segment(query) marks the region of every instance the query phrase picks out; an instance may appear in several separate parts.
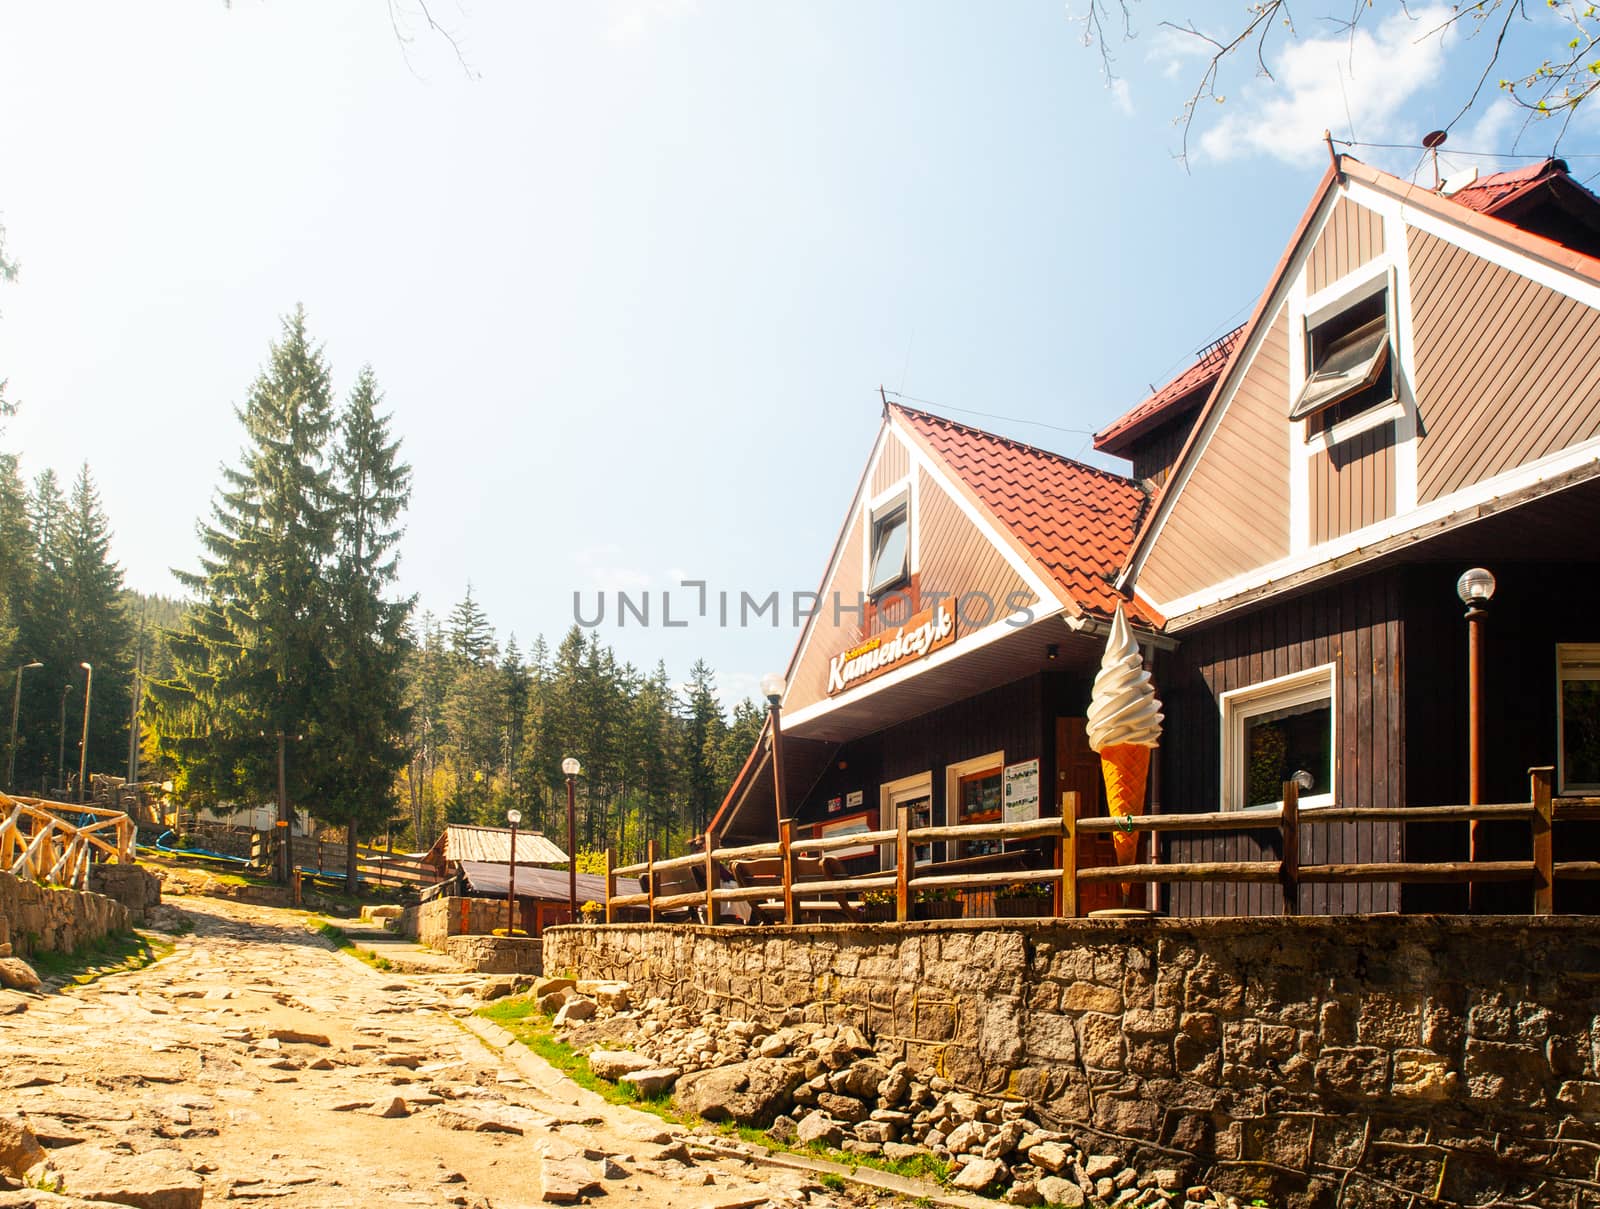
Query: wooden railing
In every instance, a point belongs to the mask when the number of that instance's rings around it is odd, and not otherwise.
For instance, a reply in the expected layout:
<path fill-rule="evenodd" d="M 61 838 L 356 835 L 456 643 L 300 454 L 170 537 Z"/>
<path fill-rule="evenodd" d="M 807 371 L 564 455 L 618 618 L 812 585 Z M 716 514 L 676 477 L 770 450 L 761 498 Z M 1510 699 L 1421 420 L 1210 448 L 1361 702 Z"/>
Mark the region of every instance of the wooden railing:
<path fill-rule="evenodd" d="M 795 839 L 791 820 L 781 822 L 777 842 L 717 849 L 659 861 L 652 841 L 644 862 L 614 869 L 611 851 L 606 851 L 607 922 L 641 909 L 648 920 L 688 910 L 710 923 L 722 922 L 724 904 L 781 901 L 784 923 L 797 922 L 797 900 L 891 891 L 897 921 L 913 919 L 916 896 L 923 891 L 982 891 L 1021 883 L 1050 884 L 1054 916 L 1078 916 L 1080 885 L 1102 883 L 1277 883 L 1282 889 L 1284 914 L 1298 914 L 1303 885 L 1360 883 L 1429 884 L 1532 883 L 1534 915 L 1553 914 L 1555 882 L 1562 879 L 1600 879 L 1600 860 L 1554 860 L 1553 826 L 1556 822 L 1600 820 L 1600 797 L 1553 799 L 1551 768 L 1532 769 L 1529 801 L 1489 805 L 1377 808 L 1330 806 L 1300 809 L 1298 784 L 1285 782 L 1281 806 L 1214 813 L 1077 818 L 1077 794 L 1063 794 L 1062 815 L 1023 822 L 911 827 L 909 807 L 901 807 L 896 828 L 813 839 Z M 1531 859 L 1307 864 L 1300 860 L 1302 834 L 1306 827 L 1356 823 L 1458 823 L 1472 829 L 1480 822 L 1523 822 L 1530 827 Z M 1157 862 L 1080 868 L 1079 836 L 1121 832 L 1277 832 L 1279 860 Z M 1021 842 L 1047 840 L 1050 866 L 989 872 L 918 872 L 911 855 L 916 845 L 971 841 Z M 893 863 L 885 869 L 831 880 L 795 880 L 795 858 L 865 845 L 892 846 Z M 779 858 L 782 882 L 757 886 L 724 886 L 719 873 L 736 861 L 772 858 Z M 697 890 L 658 895 L 662 877 L 682 871 L 699 877 Z M 617 894 L 617 878 L 639 878 L 645 890 Z"/>
<path fill-rule="evenodd" d="M 138 830 L 127 813 L 90 805 L 77 805 L 34 798 L 13 798 L 0 793 L 0 868 L 17 876 L 77 889 L 86 889 L 89 866 L 97 859 L 128 863 L 133 862 Z"/>

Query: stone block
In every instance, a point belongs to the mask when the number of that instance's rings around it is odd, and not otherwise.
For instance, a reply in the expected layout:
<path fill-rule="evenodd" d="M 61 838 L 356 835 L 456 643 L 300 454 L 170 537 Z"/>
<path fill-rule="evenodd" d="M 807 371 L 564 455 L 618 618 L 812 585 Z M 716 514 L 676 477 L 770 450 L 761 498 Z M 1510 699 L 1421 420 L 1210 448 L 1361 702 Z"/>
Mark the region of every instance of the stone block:
<path fill-rule="evenodd" d="M 1419 1033 L 1419 1009 L 1417 1004 L 1387 993 L 1373 993 L 1364 996 L 1361 1002 L 1356 1025 L 1357 1038 L 1360 1045 L 1396 1048 L 1413 1044 Z"/>
<path fill-rule="evenodd" d="M 1024 1030 L 1024 1050 L 1031 1058 L 1056 1062 L 1077 1062 L 1079 1050 L 1076 1032 L 1070 1019 L 1064 1016 L 1054 1014 L 1032 1013 L 1026 1019 Z"/>
<path fill-rule="evenodd" d="M 1091 1011 L 1111 1014 L 1120 1013 L 1123 1009 L 1123 997 L 1121 991 L 1115 988 L 1082 981 L 1076 981 L 1062 989 L 1061 996 L 1061 1009 L 1066 1012 L 1076 1012 Z"/>
<path fill-rule="evenodd" d="M 1423 1102 L 1440 1102 L 1454 1097 L 1459 1085 L 1459 1077 L 1448 1058 L 1424 1049 L 1400 1049 L 1393 1054 L 1391 1092 L 1398 1099 Z"/>
<path fill-rule="evenodd" d="M 1318 1086 L 1334 1095 L 1348 1098 L 1369 1099 L 1384 1096 L 1389 1086 L 1388 1053 L 1374 1047 L 1323 1047 L 1314 1071 Z"/>
<path fill-rule="evenodd" d="M 1124 1063 L 1124 1040 L 1119 1017 L 1096 1012 L 1087 1012 L 1078 1019 L 1078 1026 L 1081 1060 L 1086 1068 L 1110 1071 L 1122 1070 Z"/>
<path fill-rule="evenodd" d="M 1547 1099 L 1545 1085 L 1549 1070 L 1540 1049 L 1530 1046 L 1469 1039 L 1465 1047 L 1462 1072 L 1467 1083 L 1467 1095 L 1473 1100 L 1497 1102 L 1501 1107 L 1531 1110 L 1543 1109 Z"/>

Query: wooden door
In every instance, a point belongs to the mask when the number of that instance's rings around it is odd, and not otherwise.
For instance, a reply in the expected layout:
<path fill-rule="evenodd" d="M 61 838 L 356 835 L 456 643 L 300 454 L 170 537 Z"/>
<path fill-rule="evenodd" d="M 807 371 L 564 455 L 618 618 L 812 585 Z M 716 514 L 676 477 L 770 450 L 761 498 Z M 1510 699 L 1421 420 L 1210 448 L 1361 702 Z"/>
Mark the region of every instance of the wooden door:
<path fill-rule="evenodd" d="M 1060 717 L 1056 721 L 1057 802 L 1068 790 L 1079 793 L 1079 818 L 1104 816 L 1108 813 L 1104 799 L 1103 781 L 1099 755 L 1089 745 L 1086 735 L 1086 719 L 1081 717 Z M 1113 843 L 1108 833 L 1097 833 L 1078 837 L 1078 867 L 1096 868 L 1117 864 Z M 1093 910 L 1123 906 L 1122 887 L 1116 883 L 1092 883 L 1079 886 L 1079 913 L 1085 915 Z M 1133 884 L 1127 905 L 1143 906 L 1145 899 L 1144 884 Z"/>

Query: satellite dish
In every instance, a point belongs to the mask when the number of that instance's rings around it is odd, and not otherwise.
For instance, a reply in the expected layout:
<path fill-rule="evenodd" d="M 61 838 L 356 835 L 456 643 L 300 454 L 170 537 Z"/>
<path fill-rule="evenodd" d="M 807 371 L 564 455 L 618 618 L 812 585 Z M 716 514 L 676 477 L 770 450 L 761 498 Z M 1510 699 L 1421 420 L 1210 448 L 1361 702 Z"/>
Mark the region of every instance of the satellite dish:
<path fill-rule="evenodd" d="M 1425 135 L 1422 141 L 1422 147 L 1429 149 L 1436 149 L 1444 144 L 1447 139 L 1447 132 L 1443 130 L 1435 130 Z"/>

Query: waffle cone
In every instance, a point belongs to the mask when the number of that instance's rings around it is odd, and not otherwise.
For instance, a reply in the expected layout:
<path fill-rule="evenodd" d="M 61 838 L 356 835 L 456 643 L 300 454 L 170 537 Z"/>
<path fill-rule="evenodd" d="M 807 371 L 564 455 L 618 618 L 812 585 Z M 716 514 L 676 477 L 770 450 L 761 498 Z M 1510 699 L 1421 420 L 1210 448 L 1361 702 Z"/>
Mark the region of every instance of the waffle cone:
<path fill-rule="evenodd" d="M 1109 811 L 1114 818 L 1143 813 L 1151 751 L 1149 747 L 1137 744 L 1114 744 L 1100 750 L 1102 770 L 1106 786 Z M 1119 864 L 1130 864 L 1136 860 L 1139 838 L 1137 833 L 1117 830 L 1111 835 Z"/>

